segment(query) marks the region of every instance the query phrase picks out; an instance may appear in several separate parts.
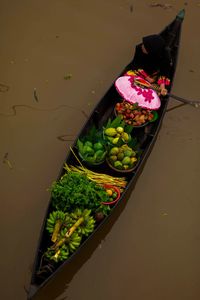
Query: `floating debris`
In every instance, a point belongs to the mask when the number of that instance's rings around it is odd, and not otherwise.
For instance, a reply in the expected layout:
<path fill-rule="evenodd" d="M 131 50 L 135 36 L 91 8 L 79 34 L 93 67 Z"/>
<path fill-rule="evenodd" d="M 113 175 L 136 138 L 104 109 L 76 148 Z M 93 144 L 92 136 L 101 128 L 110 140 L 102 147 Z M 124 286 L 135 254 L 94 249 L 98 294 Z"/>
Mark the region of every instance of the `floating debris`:
<path fill-rule="evenodd" d="M 70 109 L 69 108 L 77 111 L 77 110 L 85 116 L 86 116 L 86 113 L 80 108 L 79 108 L 64 104 L 62 104 L 54 108 L 39 108 L 33 107 L 29 105 L 23 104 L 18 104 L 11 106 L 11 113 L 8 114 L 0 112 L 0 116 L 11 117 L 16 116 L 17 114 L 17 109 L 23 107 L 30 109 L 34 111 L 43 111 L 48 112 L 54 111 L 64 108 Z M 88 119 L 88 116 L 87 117 Z"/>
<path fill-rule="evenodd" d="M 192 72 L 196 72 L 194 70 L 190 69 L 189 72 L 194 73 Z"/>
<path fill-rule="evenodd" d="M 66 74 L 64 77 L 65 80 L 68 80 L 72 78 L 72 74 Z"/>
<path fill-rule="evenodd" d="M 81 110 L 82 114 L 86 117 L 87 120 L 89 117 L 89 115 L 83 110 Z"/>
<path fill-rule="evenodd" d="M 133 5 L 130 5 L 130 11 L 132 14 L 133 10 Z"/>
<path fill-rule="evenodd" d="M 37 101 L 35 102 L 39 102 L 38 96 L 37 95 L 36 88 L 34 88 L 34 94 L 33 92 L 34 95 L 34 99 Z"/>
<path fill-rule="evenodd" d="M 3 163 L 7 164 L 10 169 L 13 169 L 13 167 L 11 163 L 8 158 L 8 153 L 9 152 L 5 153 L 3 160 Z"/>
<path fill-rule="evenodd" d="M 164 216 L 168 216 L 168 213 L 164 212 L 163 213 L 162 211 L 161 216 L 166 217 Z"/>
<path fill-rule="evenodd" d="M 164 9 L 168 9 L 174 7 L 170 4 L 165 4 L 157 3 L 153 3 L 148 6 L 153 7 L 160 7 Z"/>
<path fill-rule="evenodd" d="M 95 91 L 93 90 L 90 92 L 93 94 L 95 94 Z"/>
<path fill-rule="evenodd" d="M 0 92 L 7 92 L 10 88 L 8 85 L 2 84 L 0 82 Z"/>
<path fill-rule="evenodd" d="M 63 135 L 57 136 L 57 139 L 61 141 L 74 141 L 75 140 L 75 136 L 70 134 L 67 134 Z"/>

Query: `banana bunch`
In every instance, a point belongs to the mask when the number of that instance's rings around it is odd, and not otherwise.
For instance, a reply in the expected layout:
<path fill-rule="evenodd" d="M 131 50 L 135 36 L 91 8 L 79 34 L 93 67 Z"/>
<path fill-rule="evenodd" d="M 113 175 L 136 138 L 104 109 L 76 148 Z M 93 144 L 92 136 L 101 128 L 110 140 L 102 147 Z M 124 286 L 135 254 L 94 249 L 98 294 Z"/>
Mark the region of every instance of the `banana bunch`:
<path fill-rule="evenodd" d="M 56 250 L 50 247 L 47 250 L 45 254 L 45 256 L 51 260 L 55 261 L 56 262 L 63 261 L 67 259 L 69 255 L 69 248 L 68 246 L 64 244 L 63 246 L 56 251 Z"/>
<path fill-rule="evenodd" d="M 79 246 L 81 242 L 82 237 L 76 232 L 75 232 L 65 241 L 67 242 L 60 247 L 58 248 L 51 246 L 53 247 L 49 247 L 45 253 L 45 256 L 51 260 L 55 261 L 56 262 L 62 261 L 67 259 L 71 253 L 73 253 Z M 62 239 L 65 235 L 67 231 L 67 228 L 63 228 L 65 229 L 62 229 L 60 235 Z"/>
<path fill-rule="evenodd" d="M 91 210 L 86 209 L 82 211 L 81 209 L 76 209 L 72 214 L 71 212 L 70 216 L 74 224 L 79 218 L 83 217 L 84 219 L 83 223 L 77 228 L 77 232 L 81 235 L 83 235 L 87 236 L 92 232 L 94 231 L 95 221 L 93 217 L 91 215 L 90 217 Z"/>
<path fill-rule="evenodd" d="M 76 232 L 74 232 L 66 241 L 65 246 L 69 252 L 69 253 L 73 253 L 79 246 L 81 242 L 82 236 L 81 236 Z M 64 228 L 61 232 L 61 237 L 64 237 L 67 231 L 67 228 Z"/>
<path fill-rule="evenodd" d="M 66 224 L 70 222 L 70 217 L 68 213 L 65 213 L 61 211 L 53 211 L 49 216 L 47 220 L 46 227 L 47 231 L 51 234 L 53 233 L 55 226 L 56 222 L 59 220 L 60 220 L 62 224 Z"/>
<path fill-rule="evenodd" d="M 81 242 L 83 235 L 88 236 L 94 229 L 95 222 L 94 217 L 90 216 L 91 210 L 85 209 L 86 210 L 77 209 L 71 213 L 64 213 L 61 211 L 53 211 L 49 216 L 47 220 L 46 228 L 51 235 L 51 241 L 55 242 L 49 247 L 45 253 L 45 256 L 49 259 L 57 262 L 65 260 L 78 248 Z M 54 240 L 53 235 L 55 238 Z"/>
<path fill-rule="evenodd" d="M 79 246 L 81 242 L 81 237 L 78 233 L 74 232 L 68 239 L 65 244 L 64 244 L 59 248 L 49 247 L 46 252 L 45 255 L 47 258 L 56 262 L 63 261 L 67 259 L 71 253 L 73 253 Z M 65 227 L 61 232 L 61 237 L 64 237 L 67 231 L 67 230 Z"/>

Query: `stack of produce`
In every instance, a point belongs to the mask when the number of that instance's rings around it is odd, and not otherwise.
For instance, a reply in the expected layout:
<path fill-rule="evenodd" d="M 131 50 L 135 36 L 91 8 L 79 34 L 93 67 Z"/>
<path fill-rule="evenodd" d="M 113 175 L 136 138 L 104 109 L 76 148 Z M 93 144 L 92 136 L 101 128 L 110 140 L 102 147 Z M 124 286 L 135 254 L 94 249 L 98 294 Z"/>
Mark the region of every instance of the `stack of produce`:
<path fill-rule="evenodd" d="M 127 126 L 123 120 L 119 117 L 117 117 L 112 121 L 109 119 L 103 131 L 105 140 L 107 141 L 109 145 L 121 145 L 125 143 L 127 143 L 131 141 L 131 137 L 130 132 L 132 131 L 132 127 L 131 126 Z"/>
<path fill-rule="evenodd" d="M 109 152 L 108 150 L 107 160 L 108 164 L 112 166 L 114 169 L 121 170 L 131 170 L 135 165 L 138 159 L 137 158 L 138 152 L 134 150 L 134 148 L 137 144 L 137 139 L 132 137 L 130 134 L 133 129 L 133 126 L 125 124 L 124 120 L 122 120 L 120 116 L 118 116 L 112 121 L 109 120 L 104 131 L 104 136 L 111 142 L 109 146 Z"/>
<path fill-rule="evenodd" d="M 50 188 L 52 199 L 52 210 L 49 214 L 46 224 L 46 228 L 50 237 L 49 240 L 49 246 L 42 256 L 51 261 L 58 263 L 68 259 L 80 245 L 85 237 L 89 235 L 94 231 L 96 222 L 100 222 L 110 211 L 110 206 L 104 204 L 108 204 L 120 197 L 120 188 L 122 192 L 127 183 L 125 178 L 115 177 L 90 171 L 82 166 L 78 167 L 65 165 L 66 173 L 57 181 L 53 182 Z"/>
<path fill-rule="evenodd" d="M 106 153 L 107 153 L 103 143 L 99 142 L 93 143 L 91 141 L 87 141 L 83 142 L 81 140 L 77 140 L 77 145 L 80 157 L 87 162 L 91 164 L 98 164 L 102 163 L 105 159 Z"/>
<path fill-rule="evenodd" d="M 120 116 L 122 120 L 123 119 L 126 124 L 134 126 L 139 126 L 147 124 L 149 122 L 155 121 L 153 120 L 157 118 L 157 113 L 153 111 L 139 107 L 137 103 L 132 104 L 127 102 L 128 101 L 122 101 L 121 103 L 117 103 L 115 107 L 115 110 L 118 116 Z"/>
<path fill-rule="evenodd" d="M 137 156 L 136 158 L 137 153 L 130 147 L 126 144 L 125 144 L 120 147 L 112 147 L 109 152 L 108 160 L 111 165 L 115 168 L 119 170 L 127 170 L 132 169 L 135 165 L 137 161 Z"/>
<path fill-rule="evenodd" d="M 109 199 L 110 201 L 106 203 L 105 202 L 102 204 L 108 205 L 112 205 L 114 204 L 119 200 L 120 196 L 120 189 L 118 187 L 110 185 L 104 185 L 104 186 L 106 189 L 106 191 L 110 199 Z"/>
<path fill-rule="evenodd" d="M 93 126 L 87 134 L 80 139 L 78 139 L 77 144 L 78 151 L 81 158 L 83 160 L 89 163 L 90 164 L 94 164 L 94 165 L 103 163 L 107 152 L 105 146 L 105 142 L 103 139 L 102 135 L 102 131 L 99 131 Z"/>
<path fill-rule="evenodd" d="M 62 261 L 67 259 L 79 246 L 84 236 L 87 236 L 93 232 L 95 224 L 94 218 L 90 215 L 91 211 L 86 209 L 82 210 L 81 209 L 77 209 L 70 213 L 65 213 L 61 211 L 57 210 L 52 212 L 47 219 L 46 228 L 49 233 L 51 237 L 51 241 L 53 244 L 48 248 L 44 254 L 46 258 L 47 258 L 56 262 Z"/>
<path fill-rule="evenodd" d="M 80 174 L 85 176 L 92 181 L 99 185 L 104 185 L 106 184 L 115 186 L 119 188 L 122 193 L 127 184 L 126 178 L 124 177 L 114 177 L 110 175 L 106 174 L 98 173 L 90 170 L 82 166 L 76 166 L 70 165 L 70 166 L 65 163 L 64 168 L 68 173 L 72 172 Z"/>
<path fill-rule="evenodd" d="M 101 212 L 105 215 L 109 214 L 110 208 L 101 204 L 103 202 L 107 202 L 109 199 L 107 194 L 104 188 L 93 181 L 89 180 L 86 175 L 76 172 L 68 172 L 62 176 L 60 180 L 53 182 L 50 189 L 52 198 L 52 205 L 54 209 L 63 211 L 64 212 L 71 212 L 77 208 L 84 209 L 90 209 L 94 215 L 97 212 Z"/>

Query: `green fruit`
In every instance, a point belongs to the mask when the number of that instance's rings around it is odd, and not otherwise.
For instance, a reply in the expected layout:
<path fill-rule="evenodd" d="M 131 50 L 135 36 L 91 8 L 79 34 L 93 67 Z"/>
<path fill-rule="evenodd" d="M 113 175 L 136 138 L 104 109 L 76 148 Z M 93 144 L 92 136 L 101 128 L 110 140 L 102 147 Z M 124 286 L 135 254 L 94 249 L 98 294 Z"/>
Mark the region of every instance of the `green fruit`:
<path fill-rule="evenodd" d="M 124 132 L 124 128 L 122 127 L 117 127 L 116 130 L 118 133 L 123 133 Z"/>
<path fill-rule="evenodd" d="M 136 153 L 133 149 L 132 151 L 132 155 L 131 156 L 135 157 L 136 155 Z"/>
<path fill-rule="evenodd" d="M 119 140 L 119 137 L 117 137 L 113 139 L 112 142 L 113 144 L 117 144 Z"/>
<path fill-rule="evenodd" d="M 121 136 L 122 136 L 122 139 L 126 142 L 130 141 L 129 140 L 129 136 L 128 133 L 124 132 L 123 132 Z"/>
<path fill-rule="evenodd" d="M 99 150 L 95 152 L 96 156 L 98 157 L 102 157 L 104 155 L 104 151 L 103 150 Z"/>
<path fill-rule="evenodd" d="M 114 200 L 117 196 L 117 192 L 114 192 L 112 196 Z"/>
<path fill-rule="evenodd" d="M 124 151 L 124 156 L 131 157 L 133 152 L 131 151 L 133 150 L 128 150 L 128 149 Z"/>
<path fill-rule="evenodd" d="M 117 155 L 119 152 L 119 148 L 117 147 L 113 147 L 110 151 L 110 155 Z"/>
<path fill-rule="evenodd" d="M 92 148 L 93 147 L 93 143 L 89 141 L 86 141 L 84 144 L 84 146 L 88 146 Z"/>
<path fill-rule="evenodd" d="M 131 157 L 130 159 L 130 163 L 133 164 L 137 161 L 137 158 L 135 157 Z"/>
<path fill-rule="evenodd" d="M 130 148 L 127 146 L 129 145 L 125 144 L 121 146 L 121 149 L 124 151 Z"/>
<path fill-rule="evenodd" d="M 131 161 L 130 157 L 125 156 L 123 160 L 122 159 L 122 164 L 125 165 L 129 165 Z"/>
<path fill-rule="evenodd" d="M 111 162 L 115 162 L 117 160 L 117 156 L 115 155 L 110 156 L 109 158 Z"/>
<path fill-rule="evenodd" d="M 105 129 L 105 134 L 111 137 L 115 136 L 117 133 L 116 129 L 114 128 L 109 128 Z"/>
<path fill-rule="evenodd" d="M 92 156 L 88 156 L 87 158 L 84 159 L 88 162 L 91 163 L 95 163 L 96 161 L 96 155 Z"/>
<path fill-rule="evenodd" d="M 123 165 L 123 169 L 126 170 L 130 168 L 130 166 L 128 165 Z"/>
<path fill-rule="evenodd" d="M 117 160 L 117 161 L 114 162 L 114 167 L 120 169 L 122 169 L 122 162 L 121 162 Z"/>
<path fill-rule="evenodd" d="M 120 152 L 122 153 L 118 153 L 117 157 L 119 161 L 122 161 L 124 157 L 124 153 Z"/>
<path fill-rule="evenodd" d="M 94 149 L 89 146 L 85 145 L 84 144 L 83 150 L 83 154 L 92 154 L 90 155 L 94 154 Z"/>
<path fill-rule="evenodd" d="M 101 150 L 105 147 L 99 142 L 98 142 L 94 144 L 94 149 L 97 150 Z"/>
<path fill-rule="evenodd" d="M 96 161 L 98 162 L 103 161 L 104 157 L 105 159 L 105 153 L 106 155 L 105 151 L 101 150 L 99 150 L 95 152 L 96 157 Z"/>

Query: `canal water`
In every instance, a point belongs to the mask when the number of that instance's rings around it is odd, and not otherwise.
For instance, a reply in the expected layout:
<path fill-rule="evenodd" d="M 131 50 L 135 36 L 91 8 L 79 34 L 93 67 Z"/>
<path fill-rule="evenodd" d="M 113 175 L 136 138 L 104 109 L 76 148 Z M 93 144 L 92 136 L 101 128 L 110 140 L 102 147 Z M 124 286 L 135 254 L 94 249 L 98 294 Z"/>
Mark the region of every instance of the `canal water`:
<path fill-rule="evenodd" d="M 199 60 L 200 44 L 199 36 L 200 16 L 200 1 L 143 1 L 120 0 L 98 1 L 94 0 L 20 1 L 2 0 L 0 14 L 1 57 L 0 80 L 0 157 L 1 161 L 0 174 L 1 182 L 0 195 L 1 201 L 0 218 L 1 238 L 0 263 L 1 269 L 0 298 L 4 300 L 25 300 L 41 226 L 50 195 L 47 189 L 57 177 L 70 146 L 93 108 L 133 56 L 135 45 L 140 42 L 142 36 L 159 32 L 172 20 L 180 9 L 186 8 L 186 15 L 183 25 L 180 52 L 172 93 L 186 98 L 200 99 L 199 92 L 200 64 Z M 119 300 L 123 299 L 150 300 L 200 300 L 200 202 L 199 189 L 200 167 L 200 110 L 188 105 L 180 106 L 179 102 L 171 100 L 156 144 L 135 187 L 126 204 L 83 251 L 53 282 L 37 295 L 36 300 Z"/>

